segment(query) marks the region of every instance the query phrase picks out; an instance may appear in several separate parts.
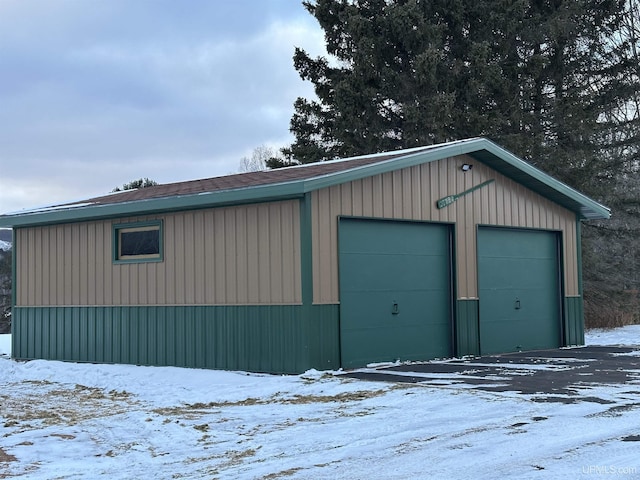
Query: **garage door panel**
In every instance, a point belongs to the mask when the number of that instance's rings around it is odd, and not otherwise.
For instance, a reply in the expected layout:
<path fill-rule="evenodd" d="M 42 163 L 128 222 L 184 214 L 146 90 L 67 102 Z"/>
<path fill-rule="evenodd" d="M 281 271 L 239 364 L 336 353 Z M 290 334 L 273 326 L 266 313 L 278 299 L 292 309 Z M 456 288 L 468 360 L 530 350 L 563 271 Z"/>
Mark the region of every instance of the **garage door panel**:
<path fill-rule="evenodd" d="M 549 344 L 549 337 L 555 335 L 555 328 L 551 328 L 542 318 L 537 320 L 533 317 L 531 322 L 524 325 L 520 323 L 514 322 L 512 318 L 498 320 L 494 320 L 491 325 L 492 333 L 481 338 L 482 343 L 483 353 L 499 353 L 511 351 L 521 351 L 552 348 Z M 505 344 L 510 348 L 505 350 Z"/>
<path fill-rule="evenodd" d="M 421 223 L 351 219 L 341 219 L 339 231 L 340 323 L 342 366 L 348 368 L 362 366 L 372 362 L 425 359 L 451 356 L 451 288 L 449 231 L 447 226 Z"/>
<path fill-rule="evenodd" d="M 449 310 L 442 300 L 442 292 L 421 290 L 411 291 L 396 291 L 390 290 L 373 296 L 367 292 L 355 292 L 350 295 L 350 300 L 341 312 L 351 319 L 344 326 L 343 331 L 366 329 L 382 327 L 402 328 L 409 325 L 419 325 L 427 329 L 435 325 L 448 327 L 450 322 L 447 317 Z M 426 303 L 433 306 L 427 310 L 423 309 Z M 394 304 L 397 304 L 396 313 L 394 313 Z"/>
<path fill-rule="evenodd" d="M 494 319 L 503 317 L 507 318 L 511 318 L 516 322 L 525 317 L 542 318 L 551 316 L 555 316 L 555 312 L 549 310 L 549 303 L 555 303 L 553 298 L 548 293 L 548 289 L 544 289 L 540 288 L 534 289 L 505 288 L 492 290 L 490 298 L 484 297 L 485 301 L 489 300 L 493 301 L 498 308 L 494 308 L 491 312 L 486 312 L 483 322 L 490 322 Z M 488 293 L 483 290 L 483 293 Z"/>
<path fill-rule="evenodd" d="M 556 246 L 555 234 L 553 232 L 529 230 L 505 229 L 480 228 L 478 233 L 484 241 L 482 248 L 482 253 L 484 258 L 554 258 L 553 252 Z M 518 239 L 514 241 L 505 240 L 505 236 Z"/>
<path fill-rule="evenodd" d="M 398 290 L 411 289 L 436 289 L 443 292 L 442 280 L 438 275 L 448 267 L 448 259 L 440 257 L 420 255 L 395 255 L 387 254 L 383 255 L 365 254 L 358 253 L 349 255 L 341 264 L 340 268 L 350 270 L 353 274 L 347 273 L 349 281 L 343 287 L 344 292 L 367 290 L 386 290 L 391 286 Z M 384 271 L 384 275 L 379 274 Z"/>
<path fill-rule="evenodd" d="M 507 229 L 480 228 L 478 232 L 478 259 L 481 353 L 486 354 L 530 349 L 553 348 L 560 346 L 560 301 L 561 293 L 559 280 L 558 237 L 555 232 Z"/>
<path fill-rule="evenodd" d="M 450 348 L 447 347 L 448 339 L 444 344 L 440 336 L 431 336 L 427 334 L 420 327 L 405 327 L 405 335 L 397 336 L 397 329 L 391 328 L 373 331 L 358 331 L 344 332 L 342 340 L 351 347 L 348 358 L 348 365 L 344 365 L 347 369 L 359 366 L 365 366 L 369 363 L 419 360 L 425 360 L 425 352 L 428 352 L 428 359 L 451 357 Z M 376 341 L 382 335 L 388 339 L 383 343 Z M 372 357 L 371 352 L 374 348 L 377 356 Z"/>
<path fill-rule="evenodd" d="M 417 326 L 404 326 L 404 335 L 397 335 L 397 328 L 391 327 L 366 330 L 357 330 L 344 332 L 342 340 L 346 342 L 350 347 L 348 358 L 353 365 L 346 368 L 361 367 L 371 363 L 386 362 L 393 362 L 397 360 L 425 360 L 425 352 L 429 354 L 428 359 L 450 357 L 450 350 L 447 346 L 448 339 L 444 339 L 438 335 L 431 335 L 422 328 Z M 377 340 L 382 335 L 386 336 L 386 341 L 382 343 Z M 371 348 L 375 348 L 375 356 L 372 356 Z"/>
<path fill-rule="evenodd" d="M 342 344 L 349 347 L 344 359 L 348 362 L 345 366 L 361 366 L 374 362 L 402 360 L 415 360 L 450 356 L 450 325 L 448 309 L 442 306 L 442 294 L 421 290 L 409 292 L 392 291 L 373 297 L 366 292 L 357 292 L 350 296 L 349 304 L 340 313 L 351 320 L 341 330 Z M 398 304 L 397 314 L 393 314 L 393 302 Z M 425 311 L 424 304 L 429 303 L 435 307 Z M 415 311 L 421 311 L 422 315 L 415 315 Z"/>
<path fill-rule="evenodd" d="M 483 288 L 489 289 L 496 288 L 506 288 L 513 284 L 513 278 L 514 274 L 519 277 L 517 285 L 521 288 L 538 288 L 536 287 L 548 288 L 550 280 L 548 276 L 549 272 L 556 270 L 557 266 L 556 261 L 544 258 L 540 259 L 522 259 L 514 258 L 510 259 L 498 258 L 488 260 L 483 258 L 479 263 L 479 269 L 483 271 L 483 280 L 484 284 Z"/>
<path fill-rule="evenodd" d="M 423 229 L 429 225 L 407 222 L 385 222 L 395 224 L 390 228 L 381 228 L 379 220 L 342 219 L 343 224 L 356 222 L 360 224 L 356 227 L 345 227 L 349 229 L 348 235 L 340 235 L 340 253 L 363 253 L 386 254 L 390 253 L 389 245 L 393 245 L 393 254 L 423 255 L 431 253 L 438 256 L 442 253 L 437 251 L 425 251 L 423 238 L 424 234 Z M 446 227 L 431 225 L 435 229 L 428 233 L 432 238 L 436 238 L 440 241 L 446 241 L 448 237 Z"/>

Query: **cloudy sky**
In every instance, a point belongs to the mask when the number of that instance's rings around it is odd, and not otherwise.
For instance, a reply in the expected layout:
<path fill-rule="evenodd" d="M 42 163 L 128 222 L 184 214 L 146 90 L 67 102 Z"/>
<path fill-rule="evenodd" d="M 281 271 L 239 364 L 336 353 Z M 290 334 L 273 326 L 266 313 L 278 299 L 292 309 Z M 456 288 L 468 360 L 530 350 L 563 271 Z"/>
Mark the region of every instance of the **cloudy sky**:
<path fill-rule="evenodd" d="M 323 36 L 314 18 L 295 0 L 0 0 L 0 213 L 103 194 L 131 180 L 145 176 L 163 183 L 228 174 L 238 171 L 241 158 L 260 145 L 280 147 L 292 142 L 288 127 L 297 96 L 312 97 L 312 86 L 300 79 L 291 62 L 295 45 L 314 55 L 322 54 Z"/>

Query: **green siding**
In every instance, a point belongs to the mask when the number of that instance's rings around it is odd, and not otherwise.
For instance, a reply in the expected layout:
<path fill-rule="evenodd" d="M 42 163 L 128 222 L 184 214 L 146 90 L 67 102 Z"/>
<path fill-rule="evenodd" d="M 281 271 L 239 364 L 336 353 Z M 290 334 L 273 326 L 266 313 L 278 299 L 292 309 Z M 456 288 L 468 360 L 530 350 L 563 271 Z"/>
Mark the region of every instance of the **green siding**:
<path fill-rule="evenodd" d="M 339 319 L 339 310 L 340 306 L 338 304 L 312 305 L 308 324 L 309 326 L 310 349 L 309 356 L 311 366 L 319 370 L 336 370 L 340 368 Z"/>
<path fill-rule="evenodd" d="M 582 258 L 582 245 L 581 222 L 578 216 L 576 216 L 576 239 L 578 287 L 578 292 L 579 296 L 565 298 L 565 306 L 564 313 L 565 317 L 564 328 L 564 343 L 566 346 L 575 345 L 584 345 L 585 341 L 584 336 L 584 314 L 583 291 Z"/>
<path fill-rule="evenodd" d="M 478 304 L 478 299 L 468 299 L 462 300 L 458 299 L 456 305 L 456 356 L 461 357 L 467 355 L 480 355 L 479 343 Z"/>
<path fill-rule="evenodd" d="M 188 367 L 282 373 L 299 373 L 309 369 L 333 369 L 339 367 L 338 338 L 338 305 L 312 306 L 309 315 L 303 315 L 303 307 L 299 305 L 277 306 L 240 306 L 62 307 L 15 307 L 13 315 L 13 357 L 19 359 L 44 359 L 70 361 Z"/>
<path fill-rule="evenodd" d="M 564 312 L 565 316 L 564 337 L 564 345 L 567 346 L 584 345 L 585 341 L 584 336 L 584 322 L 583 297 L 565 297 L 565 307 Z"/>

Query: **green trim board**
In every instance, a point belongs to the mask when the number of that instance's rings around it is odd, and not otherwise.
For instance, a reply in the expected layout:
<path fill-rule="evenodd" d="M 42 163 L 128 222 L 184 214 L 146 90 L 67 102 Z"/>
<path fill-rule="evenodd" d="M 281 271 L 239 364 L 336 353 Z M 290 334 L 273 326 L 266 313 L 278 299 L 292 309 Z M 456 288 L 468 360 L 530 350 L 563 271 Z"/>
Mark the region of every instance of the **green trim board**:
<path fill-rule="evenodd" d="M 584 332 L 585 328 L 583 286 L 582 244 L 582 225 L 578 216 L 576 216 L 576 244 L 578 295 L 565 297 L 565 307 L 564 311 L 565 315 L 565 333 L 564 338 L 566 346 L 577 345 L 585 345 Z"/>
<path fill-rule="evenodd" d="M 485 138 L 475 138 L 466 140 L 395 152 L 393 158 L 341 171 L 304 179 L 217 191 L 106 204 L 78 203 L 45 208 L 0 216 L 0 227 L 38 225 L 100 219 L 239 204 L 299 198 L 312 191 L 372 176 L 460 155 L 469 155 L 528 188 L 577 213 L 580 219 L 610 218 L 609 209 L 541 171 Z M 365 157 L 355 157 L 349 160 Z M 305 168 L 301 166 L 292 168 Z"/>
<path fill-rule="evenodd" d="M 565 297 L 564 302 L 564 346 L 573 346 L 584 345 L 585 341 L 584 336 L 584 312 L 583 299 L 580 295 L 575 297 Z"/>
<path fill-rule="evenodd" d="M 12 310 L 16 306 L 17 302 L 17 264 L 18 250 L 17 233 L 17 229 L 14 228 L 12 231 L 12 248 L 11 246 L 12 254 L 12 285 L 11 300 L 11 304 Z"/>
<path fill-rule="evenodd" d="M 576 215 L 576 252 L 577 260 L 576 258 L 577 270 L 578 295 L 583 297 L 583 271 L 582 248 L 582 227 L 580 219 Z"/>
<path fill-rule="evenodd" d="M 545 173 L 494 143 L 484 139 L 478 139 L 483 141 L 483 146 L 466 153 L 506 176 L 547 198 L 578 214 L 579 219 L 587 219 L 610 218 L 611 213 L 610 209 Z"/>
<path fill-rule="evenodd" d="M 12 357 L 18 359 L 44 359 L 81 362 L 114 363 L 253 371 L 276 373 L 300 373 L 312 368 L 321 369 L 337 369 L 340 365 L 337 351 L 338 305 L 313 306 L 304 316 L 302 306 L 296 305 L 277 306 L 222 306 L 44 307 L 15 307 L 13 315 L 13 338 Z"/>

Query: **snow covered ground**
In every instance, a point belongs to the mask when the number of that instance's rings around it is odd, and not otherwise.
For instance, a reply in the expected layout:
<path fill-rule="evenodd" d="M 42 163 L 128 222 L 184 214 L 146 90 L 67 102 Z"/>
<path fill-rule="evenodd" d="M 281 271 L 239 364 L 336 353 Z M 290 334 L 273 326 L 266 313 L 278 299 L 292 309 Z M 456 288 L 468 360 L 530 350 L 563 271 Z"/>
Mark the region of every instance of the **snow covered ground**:
<path fill-rule="evenodd" d="M 640 384 L 583 387 L 585 400 L 574 403 L 548 402 L 514 392 L 488 392 L 453 383 L 431 386 L 360 381 L 314 370 L 295 377 L 172 368 L 77 364 L 46 361 L 16 362 L 9 360 L 10 336 L 0 337 L 0 390 L 0 478 L 41 479 L 215 479 L 391 479 L 432 478 L 455 479 L 640 478 Z M 640 325 L 609 331 L 588 331 L 587 344 L 640 345 Z"/>

